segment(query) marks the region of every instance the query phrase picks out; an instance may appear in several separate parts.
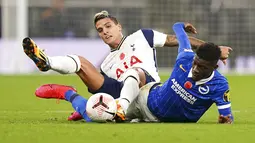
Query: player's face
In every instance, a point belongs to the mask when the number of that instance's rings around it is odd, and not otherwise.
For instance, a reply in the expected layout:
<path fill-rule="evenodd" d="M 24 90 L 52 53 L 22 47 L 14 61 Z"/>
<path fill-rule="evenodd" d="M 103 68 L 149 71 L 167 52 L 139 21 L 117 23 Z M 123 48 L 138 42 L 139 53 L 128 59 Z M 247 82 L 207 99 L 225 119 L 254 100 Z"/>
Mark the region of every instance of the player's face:
<path fill-rule="evenodd" d="M 97 22 L 95 26 L 101 39 L 112 48 L 116 48 L 120 42 L 122 38 L 122 29 L 120 24 L 116 24 L 109 18 L 104 18 L 98 21 Z"/>
<path fill-rule="evenodd" d="M 192 78 L 194 81 L 198 81 L 202 79 L 208 78 L 217 67 L 218 66 L 214 63 L 201 59 L 197 56 L 196 55 L 192 65 Z"/>

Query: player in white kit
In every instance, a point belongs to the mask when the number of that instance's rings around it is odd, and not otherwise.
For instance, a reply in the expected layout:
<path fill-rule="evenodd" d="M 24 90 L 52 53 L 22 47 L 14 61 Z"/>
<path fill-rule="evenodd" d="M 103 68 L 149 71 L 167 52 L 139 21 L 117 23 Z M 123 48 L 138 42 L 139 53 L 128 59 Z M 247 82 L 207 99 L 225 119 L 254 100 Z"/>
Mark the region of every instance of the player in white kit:
<path fill-rule="evenodd" d="M 142 29 L 126 37 L 122 35 L 122 27 L 115 17 L 109 15 L 107 11 L 103 11 L 96 14 L 94 20 L 95 27 L 101 39 L 110 46 L 111 52 L 105 59 L 101 65 L 101 72 L 98 71 L 88 60 L 81 56 L 74 55 L 62 56 L 56 56 L 52 57 L 46 56 L 42 50 L 38 48 L 33 40 L 29 38 L 25 38 L 23 41 L 24 52 L 30 57 L 41 71 L 53 70 L 63 74 L 67 74 L 76 73 L 88 88 L 90 93 L 95 93 L 102 92 L 110 94 L 115 98 L 119 98 L 118 110 L 118 116 L 121 120 L 125 120 L 125 113 L 130 105 L 137 96 L 139 92 L 139 88 L 146 84 L 146 83 L 155 81 L 159 83 L 160 79 L 158 74 L 155 47 L 162 47 L 166 46 L 171 47 L 179 45 L 175 35 L 168 35 L 149 29 Z M 38 97 L 47 98 L 52 98 L 53 94 L 60 90 L 62 90 L 50 85 L 51 86 L 43 86 L 36 91 L 46 91 L 44 92 L 36 92 Z M 197 47 L 205 42 L 202 41 L 190 36 L 191 46 Z"/>

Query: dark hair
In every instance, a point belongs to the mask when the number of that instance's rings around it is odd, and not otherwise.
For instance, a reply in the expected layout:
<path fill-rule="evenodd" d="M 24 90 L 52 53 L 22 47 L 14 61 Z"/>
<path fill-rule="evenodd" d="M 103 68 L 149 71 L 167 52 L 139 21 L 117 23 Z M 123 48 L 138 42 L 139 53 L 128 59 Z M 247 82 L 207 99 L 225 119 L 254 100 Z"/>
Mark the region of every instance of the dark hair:
<path fill-rule="evenodd" d="M 100 20 L 105 18 L 109 18 L 116 24 L 118 24 L 119 23 L 117 19 L 109 14 L 107 11 L 102 11 L 100 12 L 96 14 L 95 13 L 94 20 L 94 24 L 95 26 L 96 22 Z"/>
<path fill-rule="evenodd" d="M 202 59 L 208 61 L 217 61 L 219 60 L 221 55 L 221 51 L 219 47 L 213 43 L 212 43 L 209 42 L 205 43 L 200 46 L 199 47 L 196 52 L 197 56 Z"/>

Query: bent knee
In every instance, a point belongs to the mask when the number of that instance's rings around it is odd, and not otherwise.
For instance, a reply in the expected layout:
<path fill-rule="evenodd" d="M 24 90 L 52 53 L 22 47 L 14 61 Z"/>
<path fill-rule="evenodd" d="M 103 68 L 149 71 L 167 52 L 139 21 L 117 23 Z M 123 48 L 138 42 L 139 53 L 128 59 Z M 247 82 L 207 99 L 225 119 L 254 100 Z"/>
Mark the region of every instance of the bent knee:
<path fill-rule="evenodd" d="M 140 88 L 141 86 L 145 85 L 146 80 L 144 71 L 140 68 L 131 68 L 129 69 L 124 73 L 122 77 L 121 76 L 122 81 L 124 81 L 128 78 L 132 78 L 136 79 L 139 85 Z"/>
<path fill-rule="evenodd" d="M 79 57 L 80 56 L 74 55 L 67 55 L 67 57 L 70 57 L 75 63 L 76 67 L 74 72 L 78 72 L 80 70 L 81 66 L 81 61 Z"/>
<path fill-rule="evenodd" d="M 140 68 L 134 68 L 137 72 L 139 76 L 140 82 L 139 87 L 141 87 L 145 85 L 146 83 L 146 76 L 144 70 Z"/>
<path fill-rule="evenodd" d="M 86 62 L 89 61 L 85 58 L 81 56 L 78 56 L 78 57 L 82 64 L 82 62 Z"/>

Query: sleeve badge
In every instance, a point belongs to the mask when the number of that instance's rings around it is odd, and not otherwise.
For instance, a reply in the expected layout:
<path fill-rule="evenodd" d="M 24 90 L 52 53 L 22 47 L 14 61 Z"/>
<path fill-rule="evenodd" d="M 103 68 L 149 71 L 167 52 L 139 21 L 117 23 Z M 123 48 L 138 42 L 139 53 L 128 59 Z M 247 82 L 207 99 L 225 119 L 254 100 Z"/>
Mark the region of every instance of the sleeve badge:
<path fill-rule="evenodd" d="M 228 89 L 224 94 L 223 96 L 223 100 L 226 102 L 230 102 L 230 93 Z"/>

